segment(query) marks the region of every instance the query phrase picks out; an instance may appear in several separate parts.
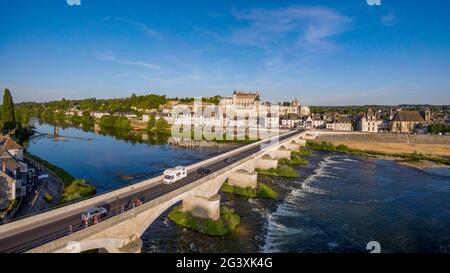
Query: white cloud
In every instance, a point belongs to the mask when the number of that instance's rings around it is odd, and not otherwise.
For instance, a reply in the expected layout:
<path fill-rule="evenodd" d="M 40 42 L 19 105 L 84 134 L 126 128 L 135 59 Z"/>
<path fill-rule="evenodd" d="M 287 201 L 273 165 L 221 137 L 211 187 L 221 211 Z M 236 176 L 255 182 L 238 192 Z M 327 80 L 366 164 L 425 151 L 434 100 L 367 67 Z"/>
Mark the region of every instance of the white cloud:
<path fill-rule="evenodd" d="M 121 17 L 115 18 L 105 17 L 104 20 L 109 21 L 116 22 L 120 22 L 131 25 L 132 26 L 139 31 L 143 33 L 147 36 L 154 39 L 159 40 L 164 40 L 163 37 L 160 32 L 150 27 L 144 23 L 136 21 L 131 20 L 127 18 L 123 18 Z"/>
<path fill-rule="evenodd" d="M 313 7 L 293 6 L 285 8 L 271 10 L 267 9 L 254 9 L 247 12 L 233 12 L 233 14 L 238 21 L 248 25 L 232 30 L 230 37 L 226 40 L 231 43 L 241 45 L 247 45 L 268 48 L 283 46 L 305 49 L 309 51 L 327 51 L 335 48 L 335 44 L 331 41 L 331 37 L 346 31 L 350 28 L 351 19 L 343 15 L 332 9 L 324 7 Z"/>
<path fill-rule="evenodd" d="M 367 0 L 367 4 L 370 6 L 380 6 L 381 4 L 381 0 Z"/>
<path fill-rule="evenodd" d="M 161 67 L 155 64 L 148 63 L 137 61 L 122 60 L 118 60 L 120 63 L 128 65 L 137 66 L 153 70 L 162 71 Z"/>
<path fill-rule="evenodd" d="M 81 6 L 81 0 L 66 0 L 67 4 L 70 6 Z"/>
<path fill-rule="evenodd" d="M 134 61 L 123 59 L 117 59 L 113 54 L 111 51 L 105 51 L 103 52 L 97 52 L 96 55 L 97 59 L 104 61 L 116 62 L 121 64 L 140 67 L 152 70 L 161 71 L 163 71 L 161 67 L 155 64 L 139 61 Z"/>
<path fill-rule="evenodd" d="M 382 20 L 383 25 L 388 26 L 392 26 L 397 24 L 397 18 L 395 13 L 393 12 L 389 12 L 389 13 L 381 17 L 381 22 Z"/>

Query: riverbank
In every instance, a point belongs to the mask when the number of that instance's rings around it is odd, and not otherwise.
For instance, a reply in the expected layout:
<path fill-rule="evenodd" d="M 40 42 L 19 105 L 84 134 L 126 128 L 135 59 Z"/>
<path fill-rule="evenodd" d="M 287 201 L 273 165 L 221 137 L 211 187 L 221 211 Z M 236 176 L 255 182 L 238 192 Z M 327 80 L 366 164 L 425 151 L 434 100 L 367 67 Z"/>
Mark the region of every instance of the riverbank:
<path fill-rule="evenodd" d="M 266 169 L 256 169 L 256 172 L 260 175 L 270 176 L 288 178 L 294 178 L 299 177 L 299 174 L 291 167 L 285 164 L 279 164 L 278 168 L 273 168 L 265 170 Z"/>
<path fill-rule="evenodd" d="M 348 146 L 349 148 L 370 151 L 377 151 L 387 153 L 411 153 L 415 152 L 437 157 L 450 157 L 450 136 L 422 135 L 393 134 L 385 133 L 374 133 L 372 134 L 342 135 L 323 135 L 318 137 L 318 141 L 325 141 L 333 143 L 335 146 L 344 145 Z"/>
<path fill-rule="evenodd" d="M 57 196 L 52 195 L 52 199 L 55 198 L 59 200 L 59 204 L 63 204 L 83 198 L 91 196 L 96 194 L 96 188 L 85 181 L 77 179 L 69 173 L 63 169 L 54 165 L 51 163 L 35 155 L 25 152 L 25 158 L 31 161 L 40 165 L 48 171 L 54 177 L 56 177 L 56 182 L 55 179 L 51 179 L 52 184 L 59 183 L 63 186 L 63 190 L 61 195 Z M 48 187 L 54 188 L 58 188 L 58 185 L 52 185 Z"/>
<path fill-rule="evenodd" d="M 347 146 L 346 144 L 342 144 L 337 145 L 334 141 L 332 142 L 309 140 L 308 139 L 306 147 L 313 150 L 348 153 L 365 156 L 373 157 L 378 159 L 395 160 L 404 165 L 421 169 L 428 168 L 450 168 L 450 160 L 441 157 L 426 155 L 422 153 L 415 151 L 411 153 L 387 152 L 382 148 L 378 149 L 376 143 L 370 143 L 370 147 L 374 150 L 367 150 L 367 144 L 364 149 L 359 149 Z"/>
<path fill-rule="evenodd" d="M 258 185 L 256 189 L 250 188 L 251 187 L 244 188 L 228 184 L 228 182 L 225 182 L 222 186 L 220 190 L 225 193 L 233 194 L 249 198 L 275 199 L 277 198 L 278 194 L 267 185 L 268 184 L 258 182 Z"/>
<path fill-rule="evenodd" d="M 233 231 L 240 222 L 240 217 L 236 214 L 234 210 L 223 206 L 220 209 L 220 216 L 219 220 L 215 221 L 210 219 L 204 219 L 193 217 L 191 213 L 182 211 L 182 206 L 175 207 L 169 214 L 168 218 L 177 224 L 196 231 L 212 236 L 223 236 Z"/>

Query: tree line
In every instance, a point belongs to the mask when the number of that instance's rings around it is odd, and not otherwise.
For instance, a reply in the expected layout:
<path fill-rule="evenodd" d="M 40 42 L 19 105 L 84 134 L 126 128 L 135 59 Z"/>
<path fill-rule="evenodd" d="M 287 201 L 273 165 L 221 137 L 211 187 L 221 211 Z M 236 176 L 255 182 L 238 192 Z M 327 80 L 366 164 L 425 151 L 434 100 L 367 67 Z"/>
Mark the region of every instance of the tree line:
<path fill-rule="evenodd" d="M 14 105 L 13 98 L 9 89 L 5 89 L 3 97 L 3 103 L 1 107 L 0 114 L 0 127 L 3 135 L 10 135 L 14 137 L 16 141 L 21 144 L 30 137 L 33 133 L 31 129 L 24 125 L 28 125 L 28 121 L 23 112 L 19 109 L 15 109 Z"/>

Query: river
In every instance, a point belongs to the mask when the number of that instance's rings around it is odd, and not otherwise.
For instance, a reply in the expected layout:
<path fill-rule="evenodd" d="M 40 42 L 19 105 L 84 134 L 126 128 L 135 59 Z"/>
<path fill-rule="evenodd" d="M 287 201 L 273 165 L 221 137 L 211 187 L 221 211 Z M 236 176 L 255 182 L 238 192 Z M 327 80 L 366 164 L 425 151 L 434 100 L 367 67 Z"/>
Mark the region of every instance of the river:
<path fill-rule="evenodd" d="M 241 217 L 241 223 L 233 233 L 220 238 L 206 236 L 176 225 L 167 218 L 167 212 L 160 216 L 143 235 L 143 252 L 368 252 L 365 247 L 369 241 L 379 241 L 382 252 L 450 252 L 450 171 L 446 169 L 424 171 L 398 164 L 394 161 L 380 160 L 350 155 L 324 152 L 315 152 L 308 158 L 310 165 L 295 168 L 300 174 L 299 178 L 291 179 L 259 177 L 260 181 L 266 183 L 280 194 L 277 200 L 248 199 L 222 194 L 223 205 L 234 208 Z M 53 137 L 53 126 L 36 124 L 37 132 L 46 134 L 29 141 L 29 151 L 65 169 L 76 177 L 85 179 L 103 192 L 148 178 L 167 167 L 179 164 L 189 164 L 224 151 L 217 148 L 204 148 L 190 149 L 176 148 L 163 143 L 135 143 L 112 136 L 97 134 L 72 128 L 60 129 L 58 138 Z"/>

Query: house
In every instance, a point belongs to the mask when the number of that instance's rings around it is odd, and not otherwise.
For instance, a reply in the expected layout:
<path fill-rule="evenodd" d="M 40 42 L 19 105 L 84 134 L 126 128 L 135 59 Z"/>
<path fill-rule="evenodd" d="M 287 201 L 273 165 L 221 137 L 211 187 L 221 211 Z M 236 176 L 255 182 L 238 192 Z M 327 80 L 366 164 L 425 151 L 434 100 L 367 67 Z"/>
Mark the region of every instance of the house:
<path fill-rule="evenodd" d="M 334 122 L 329 122 L 326 124 L 326 128 L 327 130 L 338 131 L 353 131 L 353 126 L 351 120 L 348 118 L 341 118 L 337 120 L 334 120 Z"/>
<path fill-rule="evenodd" d="M 313 128 L 321 129 L 325 129 L 326 127 L 325 120 L 321 119 L 314 118 L 313 120 L 312 118 L 312 124 Z"/>
<path fill-rule="evenodd" d="M 13 200 L 25 196 L 27 188 L 28 169 L 27 165 L 23 160 L 23 147 L 18 144 L 8 136 L 0 136 L 0 186 L 0 210 L 5 204 L 9 204 Z"/>
<path fill-rule="evenodd" d="M 392 119 L 391 128 L 391 132 L 398 133 L 414 133 L 416 129 L 419 124 L 425 123 L 425 121 L 418 111 L 398 111 L 395 115 L 393 121 Z"/>
<path fill-rule="evenodd" d="M 8 136 L 0 136 L 0 146 L 3 146 L 16 160 L 23 161 L 23 147 L 18 144 Z"/>
<path fill-rule="evenodd" d="M 14 180 L 4 173 L 4 172 L 0 171 L 0 215 L 1 217 L 1 212 L 5 210 L 9 207 L 11 203 L 16 197 L 15 195 L 16 191 L 15 187 L 16 183 Z"/>
<path fill-rule="evenodd" d="M 101 112 L 92 112 L 91 115 L 93 118 L 100 119 L 104 116 L 108 116 L 110 115 L 109 113 Z"/>
<path fill-rule="evenodd" d="M 370 107 L 367 112 L 362 116 L 358 122 L 358 129 L 362 131 L 363 132 L 369 132 L 376 133 L 378 132 L 383 121 L 378 119 L 375 111 L 374 113 Z"/>
<path fill-rule="evenodd" d="M 280 117 L 280 124 L 282 128 L 295 128 L 299 125 L 300 121 L 300 119 L 298 115 L 296 114 L 289 114 L 281 116 Z"/>
<path fill-rule="evenodd" d="M 304 117 L 301 119 L 299 125 L 298 123 L 298 127 L 302 128 L 307 130 L 312 129 L 314 128 L 313 123 L 313 121 L 311 117 L 309 115 L 308 117 Z"/>

